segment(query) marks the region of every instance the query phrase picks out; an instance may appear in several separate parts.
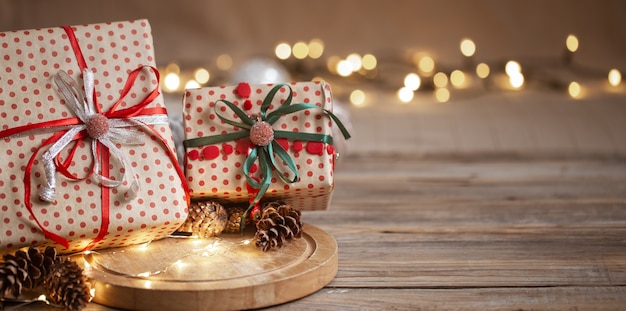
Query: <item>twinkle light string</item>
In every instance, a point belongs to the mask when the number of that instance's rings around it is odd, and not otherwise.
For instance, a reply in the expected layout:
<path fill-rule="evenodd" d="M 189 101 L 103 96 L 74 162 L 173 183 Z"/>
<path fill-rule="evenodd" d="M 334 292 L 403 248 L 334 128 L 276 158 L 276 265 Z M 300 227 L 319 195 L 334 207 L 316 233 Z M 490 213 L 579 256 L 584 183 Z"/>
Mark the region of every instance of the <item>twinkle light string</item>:
<path fill-rule="evenodd" d="M 582 91 L 586 85 L 593 85 L 597 81 L 607 81 L 611 91 L 619 92 L 618 87 L 621 83 L 621 73 L 616 67 L 606 71 L 585 67 L 575 62 L 575 54 L 580 49 L 581 43 L 576 35 L 570 34 L 565 39 L 562 54 L 553 59 L 540 59 L 528 60 L 504 59 L 485 62 L 477 62 L 480 51 L 480 46 L 469 37 L 462 38 L 459 43 L 459 51 L 462 58 L 461 65 L 451 66 L 441 62 L 436 62 L 432 56 L 420 51 L 407 54 L 407 51 L 398 51 L 375 55 L 369 52 L 364 54 L 352 53 L 342 56 L 333 55 L 329 56 L 324 55 L 326 49 L 322 40 L 316 38 L 309 41 L 299 41 L 292 44 L 284 41 L 278 43 L 273 52 L 274 56 L 287 70 L 294 81 L 325 80 L 335 86 L 335 94 L 340 97 L 345 97 L 355 106 L 362 106 L 367 103 L 367 94 L 363 89 L 373 89 L 379 91 L 396 93 L 399 100 L 405 103 L 413 102 L 416 93 L 431 94 L 436 102 L 446 102 L 492 92 L 506 92 L 534 88 L 551 90 L 564 93 L 573 98 L 581 98 Z M 193 80 L 192 86 L 221 85 L 228 83 L 228 75 L 222 75 L 221 79 L 217 77 L 212 80 Z M 506 65 L 511 62 L 519 64 L 519 70 L 515 72 L 505 71 Z M 462 92 L 469 88 L 482 90 L 482 92 Z M 229 65 L 234 61 L 229 56 Z M 416 86 L 415 77 L 420 78 Z M 221 54 L 217 59 L 225 57 Z M 180 72 L 180 77 L 186 75 Z"/>
<path fill-rule="evenodd" d="M 100 251 L 86 251 L 76 254 L 82 256 L 87 270 L 94 268 L 115 275 L 133 278 L 143 279 L 149 281 L 160 275 L 166 274 L 169 270 L 178 268 L 179 269 L 197 262 L 203 258 L 208 258 L 216 256 L 226 257 L 229 252 L 235 255 L 240 252 L 242 247 L 250 245 L 255 246 L 250 239 L 238 239 L 235 241 L 226 240 L 219 237 L 205 238 L 201 238 L 190 236 L 170 235 L 169 238 L 182 239 L 194 244 L 192 248 L 186 251 L 177 254 L 165 260 L 159 267 L 146 270 L 143 264 L 141 271 L 120 271 L 103 264 L 109 262 L 108 258 L 128 253 L 144 253 L 153 251 L 152 242 L 147 242 L 142 244 L 130 246 L 119 250 L 115 249 Z"/>

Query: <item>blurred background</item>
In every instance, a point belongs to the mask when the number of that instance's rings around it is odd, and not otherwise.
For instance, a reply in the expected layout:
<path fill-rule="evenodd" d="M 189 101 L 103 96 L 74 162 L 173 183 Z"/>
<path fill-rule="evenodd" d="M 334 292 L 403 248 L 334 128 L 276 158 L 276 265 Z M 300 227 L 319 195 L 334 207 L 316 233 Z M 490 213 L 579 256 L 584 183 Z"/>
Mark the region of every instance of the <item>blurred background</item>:
<path fill-rule="evenodd" d="M 353 139 L 340 147 L 349 155 L 392 154 L 416 156 L 565 156 L 624 157 L 626 153 L 626 87 L 621 80 L 626 68 L 626 2 L 605 0 L 505 1 L 491 0 L 443 1 L 318 0 L 314 1 L 225 1 L 203 0 L 191 1 L 115 0 L 103 1 L 55 0 L 0 0 L 0 31 L 147 18 L 152 26 L 157 65 L 162 73 L 163 91 L 174 123 L 180 120 L 182 90 L 186 87 L 225 85 L 245 81 L 261 83 L 318 80 L 328 81 L 333 89 L 337 112 L 352 127 Z"/>

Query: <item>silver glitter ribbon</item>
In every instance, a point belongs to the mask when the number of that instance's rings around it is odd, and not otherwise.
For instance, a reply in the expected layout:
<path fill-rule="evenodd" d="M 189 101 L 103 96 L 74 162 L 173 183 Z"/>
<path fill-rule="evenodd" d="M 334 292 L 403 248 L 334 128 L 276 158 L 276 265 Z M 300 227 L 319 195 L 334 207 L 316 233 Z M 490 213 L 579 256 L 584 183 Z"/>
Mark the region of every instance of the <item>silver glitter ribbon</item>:
<path fill-rule="evenodd" d="M 127 118 L 105 118 L 109 129 L 97 137 L 92 137 L 91 150 L 94 162 L 92 178 L 103 186 L 113 188 L 118 187 L 124 183 L 128 174 L 131 180 L 128 195 L 130 199 L 135 198 L 140 190 L 140 182 L 127 157 L 116 147 L 116 143 L 127 145 L 140 145 L 147 139 L 144 132 L 130 129 L 130 127 L 145 127 L 158 124 L 168 124 L 167 115 L 160 114 L 156 115 L 142 116 Z M 94 115 L 98 114 L 93 99 L 95 90 L 94 73 L 87 68 L 83 72 L 84 96 L 76 87 L 77 83 L 64 71 L 59 71 L 54 77 L 54 81 L 58 88 L 58 92 L 64 99 L 66 104 L 83 123 L 71 126 L 64 135 L 49 148 L 42 156 L 46 179 L 46 183 L 40 190 L 39 194 L 41 201 L 54 202 L 56 183 L 56 166 L 53 159 L 73 141 L 75 136 L 84 130 L 87 130 L 89 121 Z M 97 155 L 98 142 L 110 150 L 111 156 L 120 162 L 124 173 L 121 179 L 112 179 L 102 175 Z"/>

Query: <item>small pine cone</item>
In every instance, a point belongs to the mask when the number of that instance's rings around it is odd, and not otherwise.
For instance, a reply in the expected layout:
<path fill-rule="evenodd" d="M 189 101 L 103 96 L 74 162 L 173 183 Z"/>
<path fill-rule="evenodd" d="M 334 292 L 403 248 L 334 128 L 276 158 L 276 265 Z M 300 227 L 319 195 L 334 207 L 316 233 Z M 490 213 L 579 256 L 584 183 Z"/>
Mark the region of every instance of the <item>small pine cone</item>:
<path fill-rule="evenodd" d="M 228 211 L 228 219 L 224 232 L 231 233 L 235 233 L 240 231 L 241 222 L 241 218 L 244 214 L 246 210 L 244 208 L 240 207 L 233 207 L 227 209 Z"/>
<path fill-rule="evenodd" d="M 41 285 L 44 279 L 49 273 L 52 265 L 58 260 L 56 250 L 52 247 L 47 247 L 42 253 L 36 247 L 30 247 L 27 251 L 18 250 L 14 255 L 8 254 L 3 255 L 3 262 L 0 266 L 0 297 L 12 296 L 16 299 L 21 293 L 22 289 L 32 289 Z"/>
<path fill-rule="evenodd" d="M 261 247 L 264 252 L 276 248 L 281 248 L 287 242 L 293 239 L 301 237 L 303 224 L 300 219 L 301 212 L 282 202 L 270 202 L 263 210 L 261 217 L 257 223 L 257 231 L 255 235 L 256 242 L 256 246 Z"/>
<path fill-rule="evenodd" d="M 45 279 L 43 285 L 46 295 L 52 303 L 63 306 L 68 310 L 74 311 L 83 309 L 91 299 L 90 292 L 86 277 L 83 273 L 83 269 L 76 263 L 68 258 L 57 262 L 52 269 Z"/>
<path fill-rule="evenodd" d="M 221 234 L 226 226 L 228 219 L 228 214 L 225 208 L 219 203 L 212 201 L 193 202 L 189 208 L 189 212 L 186 220 L 178 231 L 185 232 L 190 232 L 193 234 L 203 238 L 212 237 Z"/>

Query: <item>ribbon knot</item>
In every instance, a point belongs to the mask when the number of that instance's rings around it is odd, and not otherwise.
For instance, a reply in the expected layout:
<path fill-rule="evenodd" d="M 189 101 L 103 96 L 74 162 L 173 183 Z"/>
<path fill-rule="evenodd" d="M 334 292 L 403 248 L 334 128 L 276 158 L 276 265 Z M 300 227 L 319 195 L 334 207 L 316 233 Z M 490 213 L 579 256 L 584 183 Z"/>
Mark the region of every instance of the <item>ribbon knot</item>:
<path fill-rule="evenodd" d="M 108 118 L 106 113 L 100 113 L 94 103 L 94 73 L 89 69 L 83 69 L 83 79 L 85 92 L 84 97 L 76 87 L 77 83 L 64 71 L 58 72 L 54 77 L 54 81 L 58 88 L 59 93 L 65 101 L 66 105 L 83 122 L 72 126 L 42 155 L 46 179 L 46 183 L 40 190 L 40 199 L 49 202 L 54 201 L 56 182 L 55 172 L 58 166 L 64 166 L 63 170 L 67 172 L 67 165 L 62 164 L 57 157 L 72 141 L 84 138 L 80 133 L 84 131 L 92 139 L 91 150 L 93 161 L 92 173 L 95 180 L 104 186 L 113 188 L 122 185 L 126 179 L 128 174 L 132 180 L 128 195 L 131 198 L 135 198 L 140 188 L 140 183 L 127 157 L 116 147 L 114 143 L 140 145 L 145 138 L 145 133 L 128 129 L 129 126 L 140 125 L 139 121 L 132 118 Z M 118 160 L 125 172 L 121 179 L 112 179 L 103 175 L 101 171 L 98 159 L 100 155 L 98 143 L 108 148 L 114 158 Z"/>
<path fill-rule="evenodd" d="M 308 109 L 320 109 L 334 121 L 345 138 L 349 139 L 350 135 L 344 125 L 333 113 L 314 104 L 302 103 L 292 103 L 293 97 L 293 91 L 288 84 L 276 84 L 268 93 L 262 103 L 258 116 L 251 117 L 230 101 L 223 99 L 216 101 L 214 108 L 215 114 L 224 122 L 244 130 L 229 133 L 188 139 L 183 142 L 185 148 L 211 145 L 249 137 L 253 145 L 243 165 L 243 173 L 248 184 L 254 189 L 258 189 L 248 208 L 242 217 L 240 226 L 243 231 L 246 217 L 247 218 L 250 212 L 268 190 L 271 183 L 272 172 L 276 170 L 280 179 L 285 183 L 292 184 L 299 180 L 299 174 L 295 161 L 291 156 L 274 138 L 284 138 L 333 144 L 332 136 L 323 134 L 274 130 L 272 125 L 285 115 Z M 277 109 L 268 113 L 269 108 L 277 92 L 284 87 L 288 90 L 288 96 Z M 243 122 L 238 122 L 227 118 L 219 114 L 217 107 L 219 102 L 229 107 Z M 254 177 L 250 172 L 252 165 L 258 161 L 261 176 L 260 180 Z M 277 165 L 276 156 L 284 162 L 286 170 L 281 171 Z M 294 176 L 289 180 L 288 175 Z"/>
<path fill-rule="evenodd" d="M 125 168 L 125 174 L 133 174 L 133 180 L 130 184 L 130 195 L 137 194 L 140 187 L 139 181 L 133 172 L 128 160 L 114 144 L 141 144 L 147 133 L 163 147 L 172 164 L 178 164 L 176 156 L 169 143 L 153 125 L 168 125 L 167 112 L 164 107 L 148 107 L 159 95 L 159 71 L 151 66 L 140 66 L 128 73 L 128 77 L 118 99 L 107 112 L 100 111 L 94 88 L 95 84 L 93 72 L 88 68 L 73 30 L 70 26 L 63 26 L 83 74 L 83 86 L 86 96 L 77 90 L 77 83 L 66 73 L 62 71 L 53 77 L 58 89 L 66 104 L 76 116 L 22 125 L 0 130 L 0 138 L 19 137 L 35 133 L 40 134 L 53 133 L 33 150 L 24 171 L 24 204 L 31 218 L 48 238 L 65 247 L 69 247 L 68 239 L 47 229 L 39 220 L 33 209 L 31 194 L 31 175 L 36 159 L 43 148 L 51 146 L 42 156 L 46 180 L 46 184 L 41 192 L 41 199 L 50 202 L 54 201 L 55 175 L 56 170 L 71 180 L 81 180 L 93 175 L 99 180 L 102 188 L 101 197 L 101 222 L 98 234 L 85 249 L 91 249 L 109 233 L 108 229 L 110 220 L 110 197 L 109 190 L 104 188 L 120 185 L 125 181 L 125 175 L 118 181 L 108 178 L 110 168 L 109 157 L 117 158 Z M 69 172 L 69 168 L 81 141 L 87 137 L 92 137 L 91 149 L 94 157 L 91 169 L 86 177 L 80 178 Z M 144 98 L 127 108 L 118 109 L 133 87 L 137 79 L 144 69 L 148 69 L 154 76 L 156 83 L 152 90 L 147 91 Z M 184 189 L 186 202 L 189 202 L 188 187 L 181 169 L 178 165 L 173 165 Z M 59 153 L 67 147 L 71 142 L 75 142 L 64 162 L 60 160 Z M 129 130 L 128 127 L 137 127 L 138 131 Z"/>

